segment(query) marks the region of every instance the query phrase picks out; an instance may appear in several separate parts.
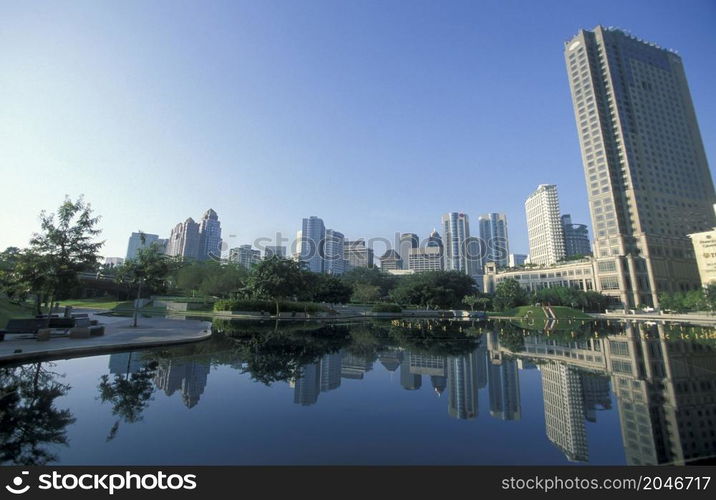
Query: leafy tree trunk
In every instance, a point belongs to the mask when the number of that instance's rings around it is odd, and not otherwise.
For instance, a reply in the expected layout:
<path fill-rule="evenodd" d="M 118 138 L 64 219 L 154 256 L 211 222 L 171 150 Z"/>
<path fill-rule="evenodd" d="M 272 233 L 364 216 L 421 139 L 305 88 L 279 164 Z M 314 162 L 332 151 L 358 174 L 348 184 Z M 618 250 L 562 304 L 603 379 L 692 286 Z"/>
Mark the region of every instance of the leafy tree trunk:
<path fill-rule="evenodd" d="M 135 304 L 133 318 L 133 327 L 137 327 L 138 313 L 139 305 L 139 301 L 141 297 L 142 282 L 140 281 L 139 283 L 137 297 Z"/>
<path fill-rule="evenodd" d="M 275 299 L 276 307 L 276 317 L 278 318 L 280 310 L 279 301 L 278 299 Z"/>

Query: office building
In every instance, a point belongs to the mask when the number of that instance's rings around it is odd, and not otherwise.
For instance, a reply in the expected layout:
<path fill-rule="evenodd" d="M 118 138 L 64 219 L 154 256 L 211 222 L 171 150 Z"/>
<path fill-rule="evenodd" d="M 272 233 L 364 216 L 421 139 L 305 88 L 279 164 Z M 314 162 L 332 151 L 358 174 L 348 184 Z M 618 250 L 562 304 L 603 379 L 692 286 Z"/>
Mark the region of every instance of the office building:
<path fill-rule="evenodd" d="M 469 226 L 469 222 L 467 214 L 455 212 L 451 212 L 442 216 L 442 224 L 445 237 L 444 244 L 444 254 L 445 270 L 452 271 L 460 271 L 466 274 L 470 274 L 474 267 L 473 259 L 478 256 L 469 255 L 467 241 L 470 236 Z"/>
<path fill-rule="evenodd" d="M 126 260 L 130 260 L 136 257 L 139 249 L 148 247 L 158 240 L 158 235 L 139 232 L 133 232 L 129 238 L 127 251 Z"/>
<path fill-rule="evenodd" d="M 177 224 L 172 230 L 167 246 L 167 254 L 171 256 L 177 256 L 189 259 L 197 259 L 199 256 L 201 242 L 200 231 L 200 225 L 190 217 L 184 222 Z"/>
<path fill-rule="evenodd" d="M 508 258 L 508 268 L 513 268 L 525 265 L 529 261 L 529 256 L 525 254 L 510 254 Z"/>
<path fill-rule="evenodd" d="M 345 244 L 345 238 L 343 233 L 328 228 L 325 233 L 325 238 L 323 248 L 323 272 L 327 274 L 340 275 L 346 271 L 346 262 L 344 258 Z"/>
<path fill-rule="evenodd" d="M 600 289 L 628 307 L 644 304 L 658 306 L 658 293 L 697 289 L 700 283 L 697 266 L 687 234 L 710 230 L 716 225 L 713 208 L 716 197 L 681 58 L 675 53 L 634 37 L 621 30 L 599 26 L 592 30 L 582 30 L 564 45 L 564 52 L 581 150 L 594 236 L 593 252 L 599 261 Z"/>
<path fill-rule="evenodd" d="M 104 265 L 112 267 L 116 267 L 120 266 L 124 263 L 125 259 L 120 257 L 107 257 L 105 258 L 104 259 Z"/>
<path fill-rule="evenodd" d="M 488 262 L 495 262 L 498 268 L 508 267 L 509 247 L 506 215 L 501 213 L 491 213 L 482 215 L 478 218 L 479 234 L 483 244 L 480 265 L 481 269 Z"/>
<path fill-rule="evenodd" d="M 439 271 L 444 270 L 444 247 L 440 234 L 434 229 L 431 233 L 426 241 L 424 246 L 410 249 L 409 254 L 408 269 L 414 272 Z"/>
<path fill-rule="evenodd" d="M 217 214 L 213 209 L 209 209 L 203 216 L 199 224 L 200 239 L 198 257 L 199 260 L 207 260 L 211 259 L 216 260 L 221 260 L 221 248 L 222 244 L 221 233 L 221 225 Z"/>
<path fill-rule="evenodd" d="M 553 264 L 565 257 L 564 240 L 564 235 L 562 227 L 557 189 L 555 185 L 547 184 L 542 184 L 529 196 L 525 203 L 531 264 L 545 265 Z"/>
<path fill-rule="evenodd" d="M 271 258 L 275 256 L 283 259 L 287 257 L 287 248 L 284 246 L 266 246 L 264 250 L 264 257 L 267 259 Z"/>
<path fill-rule="evenodd" d="M 374 252 L 372 248 L 366 247 L 365 241 L 361 238 L 357 240 L 346 240 L 344 246 L 344 258 L 347 262 L 348 270 L 359 267 L 372 268 L 374 264 Z"/>
<path fill-rule="evenodd" d="M 709 285 L 716 284 L 716 228 L 708 231 L 688 235 L 692 242 L 701 282 L 705 288 Z"/>
<path fill-rule="evenodd" d="M 398 245 L 398 252 L 400 256 L 402 263 L 402 269 L 409 269 L 409 259 L 410 251 L 419 247 L 420 243 L 420 240 L 417 234 L 413 233 L 402 233 L 400 237 Z"/>
<path fill-rule="evenodd" d="M 380 258 L 380 266 L 382 271 L 403 270 L 403 261 L 399 253 L 394 250 L 387 250 Z"/>
<path fill-rule="evenodd" d="M 235 263 L 239 264 L 247 269 L 251 269 L 252 267 L 260 262 L 260 251 L 256 249 L 252 249 L 252 245 L 248 244 L 246 245 L 242 245 L 236 248 L 231 249 L 229 253 L 229 261 Z"/>
<path fill-rule="evenodd" d="M 565 256 L 569 257 L 584 256 L 591 255 L 591 247 L 589 239 L 587 226 L 584 224 L 576 224 L 572 223 L 571 214 L 564 214 L 561 218 L 565 242 Z"/>
<path fill-rule="evenodd" d="M 314 216 L 303 219 L 298 248 L 299 258 L 304 264 L 309 271 L 323 273 L 323 244 L 326 233 L 324 222 L 321 218 Z"/>

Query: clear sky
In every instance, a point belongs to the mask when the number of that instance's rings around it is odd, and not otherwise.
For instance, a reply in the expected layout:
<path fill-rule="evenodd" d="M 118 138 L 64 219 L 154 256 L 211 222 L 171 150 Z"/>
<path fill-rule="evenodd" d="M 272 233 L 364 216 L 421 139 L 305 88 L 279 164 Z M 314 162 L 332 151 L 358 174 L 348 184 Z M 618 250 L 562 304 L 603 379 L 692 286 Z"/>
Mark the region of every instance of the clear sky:
<path fill-rule="evenodd" d="M 397 231 L 427 235 L 446 211 L 464 211 L 472 218 L 490 211 L 507 213 L 512 251 L 527 252 L 524 200 L 539 183 L 557 183 L 563 213 L 572 213 L 574 222 L 589 222 L 586 192 L 563 55 L 563 42 L 582 29 L 600 24 L 624 28 L 639 37 L 676 50 L 682 55 L 709 161 L 716 162 L 716 3 L 712 0 L 653 1 L 396 1 L 392 0 L 214 1 L 4 1 L 0 1 L 0 247 L 26 245 L 42 209 L 55 210 L 66 194 L 74 198 L 82 193 L 102 218 L 105 256 L 125 256 L 128 234 L 139 229 L 167 237 L 172 226 L 190 216 L 197 220 L 209 206 L 218 212 L 226 239 L 232 247 L 281 232 L 292 238 L 304 217 L 316 215 L 348 237 L 391 237 Z"/>

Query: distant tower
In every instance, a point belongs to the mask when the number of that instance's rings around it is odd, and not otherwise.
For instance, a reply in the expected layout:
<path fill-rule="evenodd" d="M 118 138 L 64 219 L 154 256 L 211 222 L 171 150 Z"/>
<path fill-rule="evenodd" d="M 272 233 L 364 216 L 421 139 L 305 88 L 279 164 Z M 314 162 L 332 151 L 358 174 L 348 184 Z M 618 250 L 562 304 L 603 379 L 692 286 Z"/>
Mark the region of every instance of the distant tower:
<path fill-rule="evenodd" d="M 400 237 L 398 248 L 398 252 L 402 261 L 402 269 L 409 269 L 409 261 L 410 251 L 419 247 L 420 241 L 418 235 L 414 233 L 403 233 Z"/>
<path fill-rule="evenodd" d="M 343 233 L 328 228 L 325 233 L 323 261 L 323 272 L 327 274 L 340 275 L 344 273 L 346 267 L 344 257 L 344 248 L 345 238 Z"/>
<path fill-rule="evenodd" d="M 591 255 L 591 248 L 588 233 L 587 226 L 583 224 L 573 224 L 571 218 L 571 214 L 564 214 L 561 218 L 565 241 L 565 253 L 567 257 Z"/>
<path fill-rule="evenodd" d="M 219 260 L 221 257 L 221 226 L 217 214 L 213 209 L 209 209 L 203 216 L 200 222 L 200 241 L 199 260 L 203 260 L 214 259 Z"/>
<path fill-rule="evenodd" d="M 480 237 L 484 245 L 484 255 L 481 263 L 481 267 L 488 262 L 495 262 L 499 268 L 508 267 L 509 246 L 507 224 L 507 218 L 505 214 L 501 213 L 489 213 L 479 217 L 478 220 Z"/>
<path fill-rule="evenodd" d="M 467 251 L 467 241 L 470 236 L 469 223 L 467 214 L 455 212 L 451 212 L 443 215 L 442 220 L 445 238 L 445 269 L 449 271 L 460 271 L 468 275 L 474 266 Z"/>
<path fill-rule="evenodd" d="M 559 201 L 556 185 L 542 184 L 530 195 L 525 203 L 530 253 L 530 261 L 534 264 L 542 264 L 546 265 L 553 264 L 565 257 L 564 236 L 560 214 Z"/>
<path fill-rule="evenodd" d="M 300 261 L 305 263 L 308 270 L 319 273 L 323 272 L 323 245 L 326 234 L 325 226 L 322 219 L 315 216 L 303 219 L 300 242 L 299 253 Z"/>
<path fill-rule="evenodd" d="M 185 222 L 177 224 L 172 230 L 167 247 L 167 254 L 173 256 L 178 256 L 186 258 L 195 259 L 199 258 L 200 242 L 200 225 L 190 217 Z"/>
<path fill-rule="evenodd" d="M 139 249 L 151 246 L 153 242 L 157 242 L 159 236 L 155 234 L 150 234 L 137 232 L 133 232 L 130 237 L 128 243 L 128 247 L 126 256 L 126 260 L 129 260 L 135 258 Z M 144 237 L 142 242 L 142 236 Z"/>

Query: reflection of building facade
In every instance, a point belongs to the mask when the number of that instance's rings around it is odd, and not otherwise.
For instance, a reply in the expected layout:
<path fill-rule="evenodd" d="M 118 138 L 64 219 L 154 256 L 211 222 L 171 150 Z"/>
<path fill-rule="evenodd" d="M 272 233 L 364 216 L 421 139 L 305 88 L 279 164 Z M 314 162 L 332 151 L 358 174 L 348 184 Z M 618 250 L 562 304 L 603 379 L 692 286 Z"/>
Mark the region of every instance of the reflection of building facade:
<path fill-rule="evenodd" d="M 116 375 L 122 375 L 135 373 L 141 370 L 145 365 L 141 358 L 141 354 L 136 352 L 123 352 L 119 353 L 112 353 L 109 357 L 109 373 Z"/>
<path fill-rule="evenodd" d="M 478 413 L 478 394 L 479 380 L 478 373 L 480 361 L 484 364 L 484 356 L 481 360 L 477 351 L 466 355 L 452 357 L 448 358 L 447 383 L 448 381 L 448 411 L 451 416 L 460 419 L 473 419 L 477 417 Z"/>
<path fill-rule="evenodd" d="M 580 374 L 578 370 L 559 363 L 548 363 L 540 367 L 543 391 L 545 423 L 548 438 L 562 450 L 570 461 L 588 462 L 588 447 L 585 423 L 585 413 Z"/>
<path fill-rule="evenodd" d="M 164 364 L 160 364 L 155 377 L 155 385 L 160 389 L 164 391 L 167 396 L 172 396 L 176 391 L 180 391 L 182 395 L 182 399 L 187 408 L 191 408 L 198 404 L 200 397 L 203 393 L 206 386 L 209 372 L 209 365 L 205 363 L 195 361 L 188 359 L 175 358 L 169 360 Z"/>
<path fill-rule="evenodd" d="M 372 369 L 372 362 L 364 358 L 345 351 L 342 358 L 341 377 L 347 379 L 363 379 L 365 374 Z"/>

